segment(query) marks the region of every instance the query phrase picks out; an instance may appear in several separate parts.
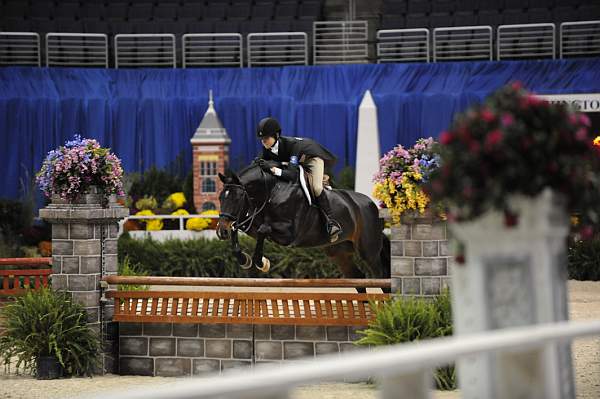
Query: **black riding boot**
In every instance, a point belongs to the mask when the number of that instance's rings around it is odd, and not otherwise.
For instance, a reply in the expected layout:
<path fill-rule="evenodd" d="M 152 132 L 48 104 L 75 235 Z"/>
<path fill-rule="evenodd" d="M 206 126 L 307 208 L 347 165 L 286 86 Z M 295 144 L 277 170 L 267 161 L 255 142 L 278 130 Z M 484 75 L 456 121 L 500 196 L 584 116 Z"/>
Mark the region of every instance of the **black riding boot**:
<path fill-rule="evenodd" d="M 333 215 L 330 207 L 328 199 L 324 191 L 316 198 L 318 206 L 322 209 L 326 217 L 326 223 L 327 231 L 332 243 L 338 239 L 338 236 L 341 232 L 341 227 L 338 222 L 333 219 Z"/>

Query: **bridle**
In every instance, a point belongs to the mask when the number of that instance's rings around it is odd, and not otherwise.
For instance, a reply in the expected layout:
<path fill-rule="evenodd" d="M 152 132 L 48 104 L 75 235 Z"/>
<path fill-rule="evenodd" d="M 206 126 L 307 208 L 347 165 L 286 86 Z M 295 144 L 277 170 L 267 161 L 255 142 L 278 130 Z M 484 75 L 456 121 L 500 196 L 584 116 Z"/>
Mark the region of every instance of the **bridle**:
<path fill-rule="evenodd" d="M 271 199 L 271 195 L 267 195 L 261 206 L 255 206 L 253 212 L 246 212 L 247 217 L 244 220 L 240 221 L 245 209 L 248 208 L 247 204 L 253 205 L 253 199 L 249 194 L 245 186 L 242 184 L 224 183 L 224 189 L 233 188 L 241 189 L 243 193 L 244 206 L 240 208 L 237 216 L 222 211 L 218 216 L 226 218 L 232 221 L 231 228 L 234 231 L 239 230 L 245 233 L 249 230 L 256 216 L 260 214 Z M 260 169 L 265 191 L 267 194 L 267 183 L 264 171 Z"/>

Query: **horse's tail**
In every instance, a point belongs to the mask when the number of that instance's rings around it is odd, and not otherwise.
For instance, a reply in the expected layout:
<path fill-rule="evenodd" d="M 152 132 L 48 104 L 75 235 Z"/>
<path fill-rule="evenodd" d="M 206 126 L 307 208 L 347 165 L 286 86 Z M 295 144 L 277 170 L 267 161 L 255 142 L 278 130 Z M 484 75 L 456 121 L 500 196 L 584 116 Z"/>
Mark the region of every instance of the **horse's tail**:
<path fill-rule="evenodd" d="M 380 258 L 381 276 L 386 279 L 389 279 L 391 276 L 391 244 L 389 239 L 386 234 L 382 230 L 382 246 L 380 254 Z"/>

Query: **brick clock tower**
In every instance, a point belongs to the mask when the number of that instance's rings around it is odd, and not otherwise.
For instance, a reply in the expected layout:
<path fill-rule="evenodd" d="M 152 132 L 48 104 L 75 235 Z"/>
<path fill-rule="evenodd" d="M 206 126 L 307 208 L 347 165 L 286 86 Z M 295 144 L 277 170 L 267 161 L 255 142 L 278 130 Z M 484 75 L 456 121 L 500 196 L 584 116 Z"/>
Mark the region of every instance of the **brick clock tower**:
<path fill-rule="evenodd" d="M 218 195 L 222 188 L 222 183 L 218 177 L 218 172 L 222 172 L 228 167 L 229 159 L 229 147 L 231 140 L 221 122 L 215 110 L 212 94 L 212 89 L 209 93 L 209 101 L 208 108 L 200 124 L 191 140 L 193 155 L 193 178 L 194 183 L 193 190 L 194 196 L 193 200 L 197 211 L 200 212 L 213 209 L 218 209 Z"/>

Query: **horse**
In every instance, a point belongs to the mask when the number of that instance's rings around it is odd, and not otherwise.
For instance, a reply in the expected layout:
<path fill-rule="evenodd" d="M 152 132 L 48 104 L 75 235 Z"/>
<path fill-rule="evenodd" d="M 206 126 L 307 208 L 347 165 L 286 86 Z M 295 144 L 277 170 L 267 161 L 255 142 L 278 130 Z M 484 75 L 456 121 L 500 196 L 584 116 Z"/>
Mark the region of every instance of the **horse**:
<path fill-rule="evenodd" d="M 369 197 L 355 191 L 339 189 L 328 189 L 324 190 L 329 199 L 335 220 L 340 224 L 342 230 L 337 240 L 332 243 L 326 229 L 324 215 L 320 209 L 309 203 L 300 184 L 296 182 L 286 182 L 267 172 L 254 163 L 239 172 L 239 175 L 229 169 L 223 174 L 219 173 L 219 177 L 224 185 L 219 195 L 220 205 L 220 213 L 216 231 L 219 238 L 223 240 L 231 239 L 233 252 L 240 266 L 245 269 L 254 266 L 262 272 L 268 272 L 271 262 L 263 256 L 264 239 L 267 239 L 283 246 L 303 247 L 307 248 L 321 247 L 338 267 L 345 278 L 365 278 L 365 274 L 354 264 L 353 257 L 356 252 L 372 269 L 373 277 L 390 278 L 390 241 L 383 232 L 383 220 L 379 218 L 378 208 Z M 256 239 L 256 246 L 252 257 L 241 250 L 238 241 L 239 230 Z"/>

